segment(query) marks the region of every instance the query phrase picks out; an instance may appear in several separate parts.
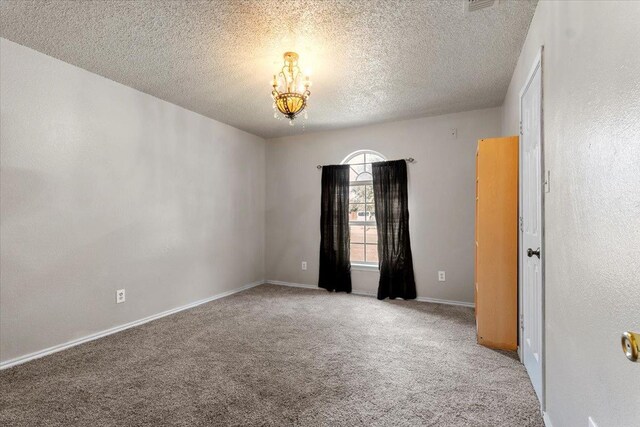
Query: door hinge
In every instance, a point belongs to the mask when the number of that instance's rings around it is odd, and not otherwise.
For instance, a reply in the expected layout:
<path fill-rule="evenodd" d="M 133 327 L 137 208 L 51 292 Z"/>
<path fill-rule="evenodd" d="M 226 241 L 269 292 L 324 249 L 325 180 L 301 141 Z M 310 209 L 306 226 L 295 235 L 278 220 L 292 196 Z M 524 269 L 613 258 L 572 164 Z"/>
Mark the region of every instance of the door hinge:
<path fill-rule="evenodd" d="M 521 314 L 520 317 L 520 329 L 523 330 L 524 330 L 524 323 L 523 314 Z"/>
<path fill-rule="evenodd" d="M 547 170 L 545 176 L 544 182 L 543 183 L 544 187 L 544 191 L 545 193 L 549 193 L 550 191 L 550 170 Z"/>
<path fill-rule="evenodd" d="M 523 135 L 522 121 L 520 121 L 519 124 L 519 134 L 522 135 Z"/>
<path fill-rule="evenodd" d="M 523 231 L 523 217 L 521 216 L 519 216 L 519 228 L 522 233 Z"/>

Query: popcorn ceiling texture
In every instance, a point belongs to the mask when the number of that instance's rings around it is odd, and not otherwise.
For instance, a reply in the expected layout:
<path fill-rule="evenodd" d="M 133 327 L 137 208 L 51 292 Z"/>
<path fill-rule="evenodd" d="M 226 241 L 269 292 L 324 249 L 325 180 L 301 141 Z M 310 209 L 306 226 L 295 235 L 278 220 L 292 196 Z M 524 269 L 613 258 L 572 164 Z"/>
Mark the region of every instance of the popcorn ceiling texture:
<path fill-rule="evenodd" d="M 496 7 L 465 14 L 462 1 L 356 1 L 352 0 L 302 1 L 267 0 L 261 1 L 21 1 L 0 2 L 0 36 L 204 115 L 266 138 L 394 120 L 498 106 L 502 104 L 534 11 L 537 1 L 502 1 Z M 301 68 L 311 67 L 313 84 L 308 119 L 302 127 L 302 119 L 292 128 L 283 120 L 274 120 L 269 82 L 272 75 L 282 65 L 282 52 L 293 49 L 301 54 Z"/>

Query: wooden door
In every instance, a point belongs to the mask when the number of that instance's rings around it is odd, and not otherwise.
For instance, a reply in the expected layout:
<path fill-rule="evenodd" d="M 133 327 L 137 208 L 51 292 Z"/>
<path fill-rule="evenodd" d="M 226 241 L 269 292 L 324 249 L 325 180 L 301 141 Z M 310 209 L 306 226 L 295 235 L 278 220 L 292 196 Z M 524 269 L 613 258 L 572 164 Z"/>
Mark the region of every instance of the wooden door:
<path fill-rule="evenodd" d="M 517 297 L 518 187 L 518 136 L 500 138 L 485 139 L 478 141 L 476 181 L 476 306 L 477 339 L 480 344 L 495 348 L 517 350 Z"/>

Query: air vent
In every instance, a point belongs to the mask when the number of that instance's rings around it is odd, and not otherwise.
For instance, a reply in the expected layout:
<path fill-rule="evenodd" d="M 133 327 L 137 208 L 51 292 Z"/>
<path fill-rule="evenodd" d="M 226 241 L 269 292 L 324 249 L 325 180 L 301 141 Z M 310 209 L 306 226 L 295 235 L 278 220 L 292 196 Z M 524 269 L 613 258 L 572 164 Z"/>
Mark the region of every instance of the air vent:
<path fill-rule="evenodd" d="M 465 12 L 474 12 L 483 9 L 489 8 L 493 6 L 498 3 L 498 0 L 464 0 L 465 8 Z"/>

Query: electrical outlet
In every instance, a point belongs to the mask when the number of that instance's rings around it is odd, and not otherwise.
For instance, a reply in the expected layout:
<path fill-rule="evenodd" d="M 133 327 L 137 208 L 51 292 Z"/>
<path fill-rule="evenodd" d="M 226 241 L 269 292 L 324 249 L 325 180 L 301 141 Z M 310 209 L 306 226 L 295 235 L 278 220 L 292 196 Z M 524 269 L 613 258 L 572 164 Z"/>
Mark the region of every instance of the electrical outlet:
<path fill-rule="evenodd" d="M 446 271 L 438 271 L 438 281 L 442 282 L 446 281 L 445 272 Z"/>
<path fill-rule="evenodd" d="M 592 417 L 588 417 L 588 426 L 591 427 L 598 427 L 596 423 L 595 422 Z"/>
<path fill-rule="evenodd" d="M 452 139 L 456 139 L 457 137 L 457 128 L 451 128 L 450 131 L 450 136 Z"/>
<path fill-rule="evenodd" d="M 116 302 L 117 304 L 124 303 L 125 301 L 125 289 L 121 289 L 116 291 Z"/>
<path fill-rule="evenodd" d="M 304 271 L 308 270 L 307 269 L 307 263 L 306 261 L 302 261 L 301 265 L 301 269 Z"/>

